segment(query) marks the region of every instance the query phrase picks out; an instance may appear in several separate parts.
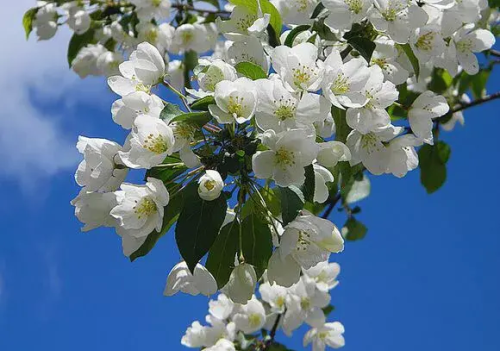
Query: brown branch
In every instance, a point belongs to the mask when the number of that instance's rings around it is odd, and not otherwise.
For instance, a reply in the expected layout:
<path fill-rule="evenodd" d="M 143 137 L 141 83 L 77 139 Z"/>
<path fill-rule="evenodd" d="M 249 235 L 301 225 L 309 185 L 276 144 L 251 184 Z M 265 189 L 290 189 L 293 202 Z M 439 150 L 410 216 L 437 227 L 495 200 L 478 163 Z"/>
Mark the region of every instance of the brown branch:
<path fill-rule="evenodd" d="M 500 57 L 500 51 L 495 50 L 491 49 L 492 50 L 486 51 L 491 55 L 496 57 Z"/>
<path fill-rule="evenodd" d="M 282 316 L 282 314 L 279 314 L 276 319 L 269 334 L 270 338 L 265 344 L 262 350 L 266 350 L 270 347 L 271 347 L 274 342 L 275 336 Z"/>
<path fill-rule="evenodd" d="M 449 111 L 448 114 L 452 114 L 469 108 L 472 107 L 500 98 L 500 91 L 498 92 L 497 92 L 479 99 L 474 100 L 469 103 L 462 104 L 462 105 Z"/>
<path fill-rule="evenodd" d="M 340 192 L 330 201 L 326 203 L 328 203 L 328 207 L 322 216 L 322 218 L 327 219 L 333 210 L 340 199 L 341 199 Z"/>

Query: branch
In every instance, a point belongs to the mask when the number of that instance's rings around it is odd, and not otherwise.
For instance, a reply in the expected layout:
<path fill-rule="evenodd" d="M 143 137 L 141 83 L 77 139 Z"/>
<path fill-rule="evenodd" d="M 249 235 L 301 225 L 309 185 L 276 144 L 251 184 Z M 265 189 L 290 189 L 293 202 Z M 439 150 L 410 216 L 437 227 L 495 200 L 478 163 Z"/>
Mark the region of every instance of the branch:
<path fill-rule="evenodd" d="M 494 50 L 492 49 L 488 51 L 490 55 L 497 57 L 500 57 L 500 51 Z"/>
<path fill-rule="evenodd" d="M 328 207 L 322 216 L 323 219 L 327 219 L 333 210 L 340 199 L 341 199 L 340 192 L 329 202 L 329 206 Z"/>
<path fill-rule="evenodd" d="M 267 341 L 263 349 L 264 350 L 266 350 L 273 344 L 278 327 L 282 316 L 282 314 L 279 314 L 276 319 L 274 323 L 270 332 L 270 339 L 268 340 Z"/>
<path fill-rule="evenodd" d="M 500 91 L 498 92 L 497 92 L 479 99 L 477 99 L 469 103 L 463 104 L 460 106 L 456 108 L 449 111 L 448 114 L 452 114 L 469 108 L 478 105 L 500 98 Z"/>
<path fill-rule="evenodd" d="M 177 4 L 172 4 L 171 7 L 177 9 L 177 10 L 188 11 L 192 11 L 200 13 L 204 13 L 218 15 L 229 15 L 232 13 L 224 10 L 219 10 L 199 9 L 189 5 Z"/>

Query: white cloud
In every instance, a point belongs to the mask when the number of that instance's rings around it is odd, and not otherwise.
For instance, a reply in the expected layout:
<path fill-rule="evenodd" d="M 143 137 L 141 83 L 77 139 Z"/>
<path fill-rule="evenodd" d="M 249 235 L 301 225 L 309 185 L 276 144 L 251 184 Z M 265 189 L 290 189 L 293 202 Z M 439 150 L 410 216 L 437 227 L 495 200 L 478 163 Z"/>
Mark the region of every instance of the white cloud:
<path fill-rule="evenodd" d="M 69 69 L 66 60 L 66 53 L 70 35 L 69 31 L 60 31 L 49 41 L 37 42 L 34 32 L 28 43 L 25 39 L 22 24 L 22 16 L 27 9 L 35 5 L 35 0 L 18 0 L 3 7 L 2 18 L 0 22 L 0 38 L 2 45 L 0 61 L 0 176 L 15 178 L 28 185 L 34 176 L 50 176 L 62 170 L 74 168 L 79 159 L 75 146 L 76 136 L 66 132 L 64 127 L 65 119 L 71 118 L 71 104 L 83 94 L 95 96 L 106 88 L 102 81 L 82 81 Z M 48 109 L 39 105 L 52 106 L 55 113 L 47 113 Z"/>

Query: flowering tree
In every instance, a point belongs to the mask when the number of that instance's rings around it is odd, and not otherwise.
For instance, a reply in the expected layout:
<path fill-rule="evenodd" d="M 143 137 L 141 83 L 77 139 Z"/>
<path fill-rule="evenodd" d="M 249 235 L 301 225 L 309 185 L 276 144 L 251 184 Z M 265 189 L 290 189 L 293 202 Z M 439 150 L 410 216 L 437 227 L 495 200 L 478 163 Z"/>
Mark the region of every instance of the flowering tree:
<path fill-rule="evenodd" d="M 171 2 L 167 0 L 48 0 L 27 11 L 23 20 L 27 36 L 34 30 L 39 40 L 48 40 L 66 23 L 74 32 L 68 47 L 68 64 L 82 78 L 91 75 L 106 75 L 109 88 L 119 96 L 110 109 L 114 122 L 131 133 L 122 143 L 80 136 L 77 147 L 83 158 L 74 177 L 82 189 L 72 203 L 85 232 L 101 226 L 115 228 L 122 241 L 123 253 L 133 261 L 149 253 L 174 224 L 177 245 L 183 260 L 170 271 L 164 293 L 168 296 L 179 292 L 219 296 L 210 301 L 206 327 L 194 321 L 181 340 L 183 345 L 208 351 L 247 350 L 289 350 L 274 339 L 278 328 L 288 335 L 306 322 L 311 328 L 304 337 L 304 346 L 312 343 L 313 351 L 344 346 L 342 323 L 326 321 L 331 310 L 329 291 L 336 286 L 340 265 L 328 262 L 331 254 L 343 251 L 345 240 L 363 239 L 368 228 L 355 218 L 361 207 L 354 204 L 370 194 L 370 175 L 392 174 L 398 178 L 419 167 L 423 186 L 431 194 L 445 182 L 450 148 L 441 138 L 441 131 L 451 131 L 457 122 L 464 124 L 463 110 L 500 97 L 500 93 L 486 94 L 485 85 L 500 53 L 491 49 L 500 30 L 497 0 L 374 0 L 232 0 L 226 4 L 215 0 Z M 144 185 L 124 182 L 130 170 L 145 169 Z M 337 205 L 346 215 L 346 221 L 339 228 L 327 219 Z M 174 94 L 170 102 L 159 97 L 168 90 Z"/>

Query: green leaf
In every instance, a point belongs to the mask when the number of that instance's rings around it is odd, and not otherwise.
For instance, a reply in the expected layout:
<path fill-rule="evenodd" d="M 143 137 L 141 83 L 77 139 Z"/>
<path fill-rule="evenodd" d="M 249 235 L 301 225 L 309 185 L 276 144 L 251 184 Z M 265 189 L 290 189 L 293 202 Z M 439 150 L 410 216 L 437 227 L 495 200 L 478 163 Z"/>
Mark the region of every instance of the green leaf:
<path fill-rule="evenodd" d="M 146 171 L 145 178 L 151 177 L 162 180 L 164 183 L 168 183 L 183 173 L 189 168 L 183 165 L 174 165 L 176 166 L 165 167 L 159 166 L 161 167 L 154 167 Z M 180 158 L 172 156 L 167 156 L 161 165 L 166 165 L 176 163 L 181 163 L 182 161 Z"/>
<path fill-rule="evenodd" d="M 272 254 L 272 246 L 273 248 L 271 232 L 267 222 L 263 221 L 257 214 L 251 214 L 244 219 L 241 226 L 242 234 L 242 246 L 243 254 L 246 263 L 253 265 L 259 278 L 267 267 L 268 262 Z"/>
<path fill-rule="evenodd" d="M 486 89 L 486 85 L 488 81 L 491 71 L 489 70 L 480 70 L 476 75 L 472 76 L 470 87 L 474 99 L 478 99 L 482 98 L 487 95 L 485 94 L 487 93 Z"/>
<path fill-rule="evenodd" d="M 261 218 L 266 218 L 265 214 L 262 211 L 262 201 L 260 197 L 261 196 L 265 203 L 267 208 L 272 214 L 274 216 L 279 216 L 281 213 L 281 203 L 280 196 L 276 194 L 273 190 L 269 188 L 259 190 L 260 196 L 256 193 L 252 193 L 243 206 L 241 212 L 241 218 L 243 219 L 253 213 L 257 214 L 261 216 Z"/>
<path fill-rule="evenodd" d="M 317 6 L 315 8 L 311 16 L 311 19 L 314 19 L 318 17 L 321 12 L 325 9 L 325 5 L 324 7 L 323 3 L 319 2 Z"/>
<path fill-rule="evenodd" d="M 324 23 L 324 18 L 322 18 L 314 22 L 312 30 L 316 32 L 317 32 L 321 39 L 335 41 L 333 40 L 338 40 L 337 36 L 333 33 L 329 27 Z"/>
<path fill-rule="evenodd" d="M 194 125 L 196 125 L 201 128 L 202 127 L 209 122 L 212 118 L 212 116 L 207 112 L 192 112 L 188 113 L 184 113 L 172 119 L 171 122 L 179 122 L 188 123 Z"/>
<path fill-rule="evenodd" d="M 33 21 L 35 20 L 37 12 L 38 12 L 38 8 L 32 8 L 27 11 L 26 12 L 23 17 L 23 26 L 25 31 L 26 37 L 26 39 L 28 39 L 31 32 L 32 32 L 33 28 Z"/>
<path fill-rule="evenodd" d="M 281 209 L 282 213 L 283 225 L 284 226 L 293 221 L 297 216 L 304 206 L 304 197 L 302 193 L 296 186 L 291 186 L 286 188 L 280 187 Z"/>
<path fill-rule="evenodd" d="M 429 194 L 434 192 L 442 186 L 446 180 L 447 173 L 446 164 L 448 162 L 451 152 L 450 146 L 442 141 L 440 141 L 434 145 L 425 145 L 418 151 L 419 159 L 419 165 L 421 173 L 420 177 L 422 185 L 424 186 Z"/>
<path fill-rule="evenodd" d="M 305 181 L 303 187 L 302 186 L 302 191 L 304 195 L 305 201 L 312 202 L 313 202 L 315 190 L 315 174 L 313 165 L 312 164 L 306 167 L 305 168 Z"/>
<path fill-rule="evenodd" d="M 334 306 L 330 304 L 331 305 L 325 306 L 327 307 L 322 308 L 322 310 L 325 316 L 327 316 L 332 312 L 336 309 L 335 308 Z"/>
<path fill-rule="evenodd" d="M 292 47 L 295 39 L 299 34 L 310 29 L 312 27 L 309 25 L 299 25 L 291 30 L 289 34 L 287 36 L 284 45 L 289 46 L 287 47 Z"/>
<path fill-rule="evenodd" d="M 240 62 L 237 64 L 235 66 L 236 71 L 242 75 L 250 79 L 254 80 L 259 79 L 263 79 L 267 78 L 267 75 L 265 71 L 260 66 L 250 62 Z"/>
<path fill-rule="evenodd" d="M 354 241 L 362 239 L 366 236 L 367 230 L 366 226 L 364 224 L 357 220 L 353 217 L 352 217 L 347 220 L 347 221 L 344 227 L 345 232 L 344 235 L 346 239 L 350 241 Z"/>
<path fill-rule="evenodd" d="M 420 73 L 420 68 L 418 59 L 413 52 L 412 48 L 411 48 L 410 44 L 406 44 L 402 45 L 400 44 L 396 44 L 397 48 L 399 48 L 404 51 L 404 52 L 408 58 L 413 68 L 415 75 L 418 80 Z"/>
<path fill-rule="evenodd" d="M 262 13 L 270 14 L 270 24 L 274 30 L 275 38 L 272 38 L 279 44 L 279 37 L 283 26 L 281 16 L 279 12 L 273 4 L 267 0 L 260 0 L 260 4 Z M 248 9 L 251 13 L 256 14 L 258 13 L 258 5 L 257 0 L 230 0 L 229 2 L 234 5 L 242 6 Z"/>
<path fill-rule="evenodd" d="M 234 267 L 234 263 L 239 245 L 239 236 L 240 226 L 236 219 L 222 228 L 209 252 L 205 266 L 215 278 L 219 289 L 226 285 L 229 279 L 231 273 Z"/>
<path fill-rule="evenodd" d="M 93 44 L 95 41 L 94 36 L 95 32 L 93 29 L 89 29 L 88 31 L 80 35 L 75 33 L 70 40 L 68 48 L 67 58 L 70 68 L 73 61 L 76 57 L 80 51 L 82 49 L 89 44 Z"/>
<path fill-rule="evenodd" d="M 212 96 L 207 96 L 200 99 L 196 100 L 190 105 L 191 109 L 201 111 L 208 111 L 208 106 L 216 103 L 214 97 Z"/>
<path fill-rule="evenodd" d="M 163 109 L 160 114 L 160 119 L 164 120 L 168 125 L 175 117 L 176 117 L 184 113 L 177 105 L 169 103 L 166 103 L 165 107 Z"/>
<path fill-rule="evenodd" d="M 372 54 L 375 49 L 376 45 L 374 42 L 367 38 L 361 37 L 353 37 L 349 39 L 348 38 L 348 43 L 357 51 L 358 51 L 363 58 L 369 63 L 370 63 Z"/>
<path fill-rule="evenodd" d="M 175 237 L 180 254 L 187 264 L 192 273 L 196 265 L 199 261 L 210 249 L 216 239 L 222 224 L 226 215 L 227 203 L 224 194 L 212 201 L 206 201 L 201 199 L 198 194 L 198 184 L 192 182 L 184 190 L 184 205 L 176 226 Z"/>
<path fill-rule="evenodd" d="M 164 213 L 162 229 L 158 233 L 156 230 L 149 234 L 145 242 L 140 246 L 138 250 L 133 253 L 129 258 L 132 262 L 138 258 L 147 255 L 153 248 L 161 237 L 165 235 L 171 227 L 177 220 L 182 209 L 184 204 L 183 191 L 181 191 L 171 198 L 169 203 L 164 209 Z"/>

